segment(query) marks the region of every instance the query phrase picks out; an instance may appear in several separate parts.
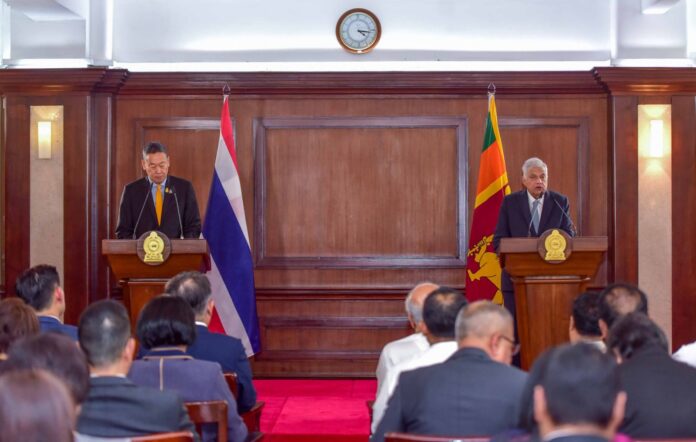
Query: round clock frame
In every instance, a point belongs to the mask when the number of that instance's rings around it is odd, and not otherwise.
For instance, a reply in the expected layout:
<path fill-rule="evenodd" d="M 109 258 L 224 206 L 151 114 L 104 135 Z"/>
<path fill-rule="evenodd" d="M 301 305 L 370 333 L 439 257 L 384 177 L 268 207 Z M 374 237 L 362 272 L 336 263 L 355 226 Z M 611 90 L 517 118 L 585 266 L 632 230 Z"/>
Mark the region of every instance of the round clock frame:
<path fill-rule="evenodd" d="M 372 12 L 363 8 L 354 8 L 343 13 L 336 23 L 336 37 L 341 46 L 346 50 L 355 54 L 364 54 L 373 50 L 380 40 L 381 34 L 381 25 L 376 15 Z M 350 22 L 358 21 L 361 15 L 366 16 L 367 20 L 361 20 L 367 24 L 368 29 L 355 30 L 365 36 L 364 32 L 374 32 L 375 35 L 371 42 L 364 46 L 360 46 L 362 42 L 370 40 L 370 35 L 361 40 L 351 38 L 349 34 L 350 30 L 348 29 L 350 25 L 349 20 L 352 17 L 358 17 Z M 374 29 L 370 29 L 370 19 L 374 25 Z"/>

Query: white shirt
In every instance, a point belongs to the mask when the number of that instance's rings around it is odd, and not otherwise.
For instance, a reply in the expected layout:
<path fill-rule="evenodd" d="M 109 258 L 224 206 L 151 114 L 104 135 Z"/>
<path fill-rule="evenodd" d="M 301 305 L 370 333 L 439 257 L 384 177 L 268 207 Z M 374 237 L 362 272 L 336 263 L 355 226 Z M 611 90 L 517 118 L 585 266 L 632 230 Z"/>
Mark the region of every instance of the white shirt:
<path fill-rule="evenodd" d="M 539 203 L 537 209 L 539 215 L 539 219 L 541 219 L 541 216 L 544 202 L 545 194 L 545 193 L 538 199 Z M 529 207 L 531 213 L 533 207 L 533 203 L 537 200 L 527 191 Z"/>
<path fill-rule="evenodd" d="M 422 333 L 415 333 L 398 340 L 386 344 L 382 350 L 376 372 L 378 385 L 377 389 L 378 395 L 388 374 L 395 366 L 424 352 L 428 349 L 430 345 L 425 337 Z"/>
<path fill-rule="evenodd" d="M 402 372 L 411 370 L 444 362 L 446 360 L 457 351 L 458 347 L 457 341 L 448 341 L 435 343 L 420 355 L 407 360 L 397 365 L 388 373 L 383 386 L 379 391 L 373 407 L 372 433 L 376 431 L 378 425 L 386 410 L 388 401 L 398 383 L 399 376 Z"/>
<path fill-rule="evenodd" d="M 682 346 L 672 357 L 676 360 L 687 364 L 691 366 L 696 367 L 696 342 L 692 342 L 692 343 Z"/>

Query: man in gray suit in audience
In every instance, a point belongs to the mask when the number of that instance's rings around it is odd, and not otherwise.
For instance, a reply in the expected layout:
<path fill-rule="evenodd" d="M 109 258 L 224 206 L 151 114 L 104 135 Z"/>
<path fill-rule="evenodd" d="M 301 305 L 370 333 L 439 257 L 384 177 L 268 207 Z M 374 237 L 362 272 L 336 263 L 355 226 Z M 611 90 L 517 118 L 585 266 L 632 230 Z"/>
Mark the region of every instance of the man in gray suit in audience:
<path fill-rule="evenodd" d="M 117 302 L 107 300 L 94 303 L 85 310 L 80 319 L 78 330 L 80 346 L 87 356 L 91 374 L 89 395 L 83 403 L 76 427 L 78 433 L 92 436 L 107 437 L 129 437 L 162 432 L 189 431 L 193 433 L 198 441 L 198 436 L 183 403 L 175 393 L 137 386 L 125 377 L 132 363 L 135 346 L 135 342 L 131 335 L 129 318 L 124 307 Z"/>
<path fill-rule="evenodd" d="M 402 373 L 397 386 L 388 403 L 386 412 L 371 440 L 375 442 L 384 442 L 384 434 L 393 431 L 442 436 L 492 435 L 515 426 L 519 412 L 520 401 L 527 374 L 510 365 L 512 358 L 519 348 L 514 339 L 512 317 L 506 309 L 487 301 L 477 301 L 461 309 L 456 322 L 456 338 L 460 349 L 443 363 Z"/>

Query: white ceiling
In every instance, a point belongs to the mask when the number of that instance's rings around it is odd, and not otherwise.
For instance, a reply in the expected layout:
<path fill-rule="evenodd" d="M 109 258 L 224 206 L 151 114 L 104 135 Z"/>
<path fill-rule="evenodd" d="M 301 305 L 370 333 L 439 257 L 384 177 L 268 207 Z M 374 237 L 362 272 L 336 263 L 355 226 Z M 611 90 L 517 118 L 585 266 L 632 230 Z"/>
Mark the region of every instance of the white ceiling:
<path fill-rule="evenodd" d="M 606 65 L 692 65 L 696 51 L 696 0 L 360 0 L 294 0 L 241 1 L 231 0 L 4 0 L 0 25 L 4 63 L 10 65 L 45 65 L 92 64 L 122 66 L 135 70 L 437 70 L 507 69 L 580 69 Z M 372 54 L 355 55 L 342 50 L 335 37 L 336 20 L 344 11 L 356 7 L 364 7 L 376 13 L 382 25 L 382 38 Z"/>

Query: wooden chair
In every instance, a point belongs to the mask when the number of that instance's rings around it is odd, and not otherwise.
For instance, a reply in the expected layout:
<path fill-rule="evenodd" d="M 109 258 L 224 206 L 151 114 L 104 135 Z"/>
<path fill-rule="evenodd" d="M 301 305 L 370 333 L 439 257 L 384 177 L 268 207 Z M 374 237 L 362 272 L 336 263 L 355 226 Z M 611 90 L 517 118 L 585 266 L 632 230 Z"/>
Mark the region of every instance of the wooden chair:
<path fill-rule="evenodd" d="M 143 436 L 134 437 L 130 438 L 131 442 L 193 442 L 194 440 L 193 434 L 187 431 L 182 431 L 180 432 L 176 432 L 160 433 Z"/>
<path fill-rule="evenodd" d="M 434 436 L 411 434 L 393 432 L 385 433 L 385 442 L 487 442 L 491 439 L 488 437 L 450 437 Z"/>
<path fill-rule="evenodd" d="M 228 406 L 226 401 L 206 401 L 204 402 L 189 402 L 185 403 L 190 418 L 197 430 L 199 434 L 202 434 L 202 426 L 205 424 L 216 424 L 217 428 L 218 442 L 227 442 L 228 434 L 228 421 L 227 416 Z"/>
<path fill-rule="evenodd" d="M 264 401 L 257 401 L 251 409 L 241 414 L 242 419 L 245 423 L 250 434 L 260 432 L 260 422 L 262 411 L 265 405 Z M 225 379 L 231 391 L 235 398 L 238 398 L 238 386 L 236 373 L 224 373 Z"/>

